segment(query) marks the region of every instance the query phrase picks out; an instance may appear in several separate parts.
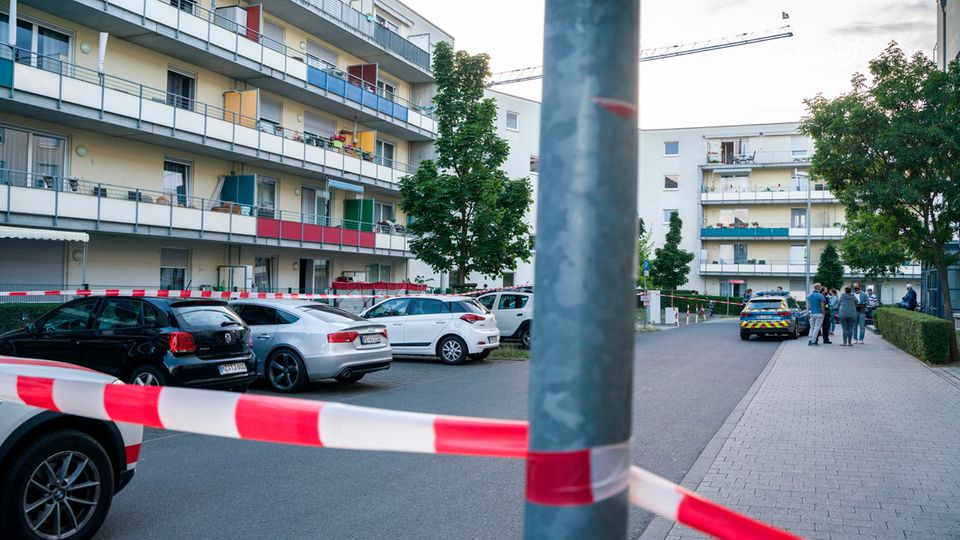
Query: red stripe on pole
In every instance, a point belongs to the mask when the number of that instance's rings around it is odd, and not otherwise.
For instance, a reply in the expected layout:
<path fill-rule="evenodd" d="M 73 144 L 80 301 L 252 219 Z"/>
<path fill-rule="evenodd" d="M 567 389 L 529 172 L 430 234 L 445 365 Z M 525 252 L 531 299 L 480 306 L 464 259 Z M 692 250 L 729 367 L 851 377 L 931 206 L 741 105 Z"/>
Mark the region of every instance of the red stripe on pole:
<path fill-rule="evenodd" d="M 26 404 L 32 406 L 55 411 L 59 411 L 53 399 L 53 388 L 54 380 L 49 378 L 34 377 L 21 375 L 17 377 L 17 393 L 20 399 Z"/>
<path fill-rule="evenodd" d="M 159 417 L 158 404 L 161 391 L 161 387 L 109 384 L 104 387 L 104 405 L 106 413 L 112 420 L 140 424 L 151 427 L 160 428 L 164 427 Z"/>
<path fill-rule="evenodd" d="M 79 289 L 75 291 L 75 292 L 77 296 L 90 296 L 92 292 L 92 291 L 85 289 Z"/>
<path fill-rule="evenodd" d="M 63 291 L 57 290 L 46 290 L 48 291 L 43 291 L 43 295 L 47 295 L 56 296 L 62 295 Z"/>
<path fill-rule="evenodd" d="M 591 485 L 590 460 L 589 448 L 567 452 L 546 452 L 528 451 L 526 477 L 526 500 L 532 503 L 551 506 L 565 506 L 586 505 L 594 503 Z"/>
<path fill-rule="evenodd" d="M 684 494 L 677 511 L 677 521 L 713 536 L 730 540 L 746 539 L 800 539 L 801 537 L 781 530 L 703 499 L 697 495 L 686 490 L 678 487 L 678 491 Z"/>
<path fill-rule="evenodd" d="M 131 291 L 131 296 L 134 297 L 142 297 L 146 296 L 146 291 L 144 290 L 136 289 Z"/>
<path fill-rule="evenodd" d="M 158 290 L 157 293 L 157 297 L 169 297 L 169 291 L 167 290 Z"/>
<path fill-rule="evenodd" d="M 201 291 L 201 292 L 200 296 L 203 298 L 208 298 L 212 297 L 213 291 L 205 290 L 206 291 Z"/>
<path fill-rule="evenodd" d="M 134 444 L 136 445 L 125 446 L 125 453 L 126 463 L 130 464 L 134 463 L 138 461 L 141 448 L 141 444 Z"/>
<path fill-rule="evenodd" d="M 239 294 L 239 298 L 245 299 L 249 298 L 249 293 L 247 292 L 240 292 Z"/>
<path fill-rule="evenodd" d="M 242 395 L 238 401 L 235 413 L 236 425 L 241 438 L 277 443 L 322 446 L 319 429 L 319 417 L 323 402 L 301 400 L 268 396 Z"/>
<path fill-rule="evenodd" d="M 526 422 L 496 421 L 477 420 L 466 418 L 437 417 L 434 422 L 436 453 L 497 457 L 523 458 L 527 453 L 527 437 L 528 431 Z"/>
<path fill-rule="evenodd" d="M 14 291 L 9 293 L 9 296 L 25 296 L 28 294 L 24 291 Z"/>
<path fill-rule="evenodd" d="M 111 289 L 107 289 L 109 290 L 105 290 L 105 296 L 110 297 L 112 297 L 119 296 L 120 292 L 119 290 Z"/>
<path fill-rule="evenodd" d="M 179 296 L 182 298 L 187 298 L 191 297 L 191 295 L 192 291 L 188 290 L 181 290 Z"/>

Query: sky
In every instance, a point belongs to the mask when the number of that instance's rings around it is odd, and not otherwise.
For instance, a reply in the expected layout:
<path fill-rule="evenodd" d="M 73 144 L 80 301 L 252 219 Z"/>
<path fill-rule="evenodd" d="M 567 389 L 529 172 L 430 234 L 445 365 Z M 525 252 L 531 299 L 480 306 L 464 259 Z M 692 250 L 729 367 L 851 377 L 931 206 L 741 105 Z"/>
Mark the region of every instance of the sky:
<path fill-rule="evenodd" d="M 693 42 L 790 25 L 795 35 L 790 38 L 676 58 L 645 62 L 640 65 L 640 128 L 647 129 L 796 121 L 804 114 L 803 100 L 821 93 L 830 98 L 848 90 L 853 73 L 867 71 L 869 60 L 879 55 L 892 40 L 909 53 L 922 52 L 931 56 L 936 40 L 937 0 L 641 0 L 641 48 L 648 48 Z M 496 72 L 541 65 L 544 10 L 543 0 L 402 0 L 409 6 L 454 37 L 456 48 L 491 55 L 491 71 Z M 528 82 L 495 87 L 500 91 L 540 100 L 540 82 Z M 788 21 L 780 18 L 783 11 L 789 14 Z"/>

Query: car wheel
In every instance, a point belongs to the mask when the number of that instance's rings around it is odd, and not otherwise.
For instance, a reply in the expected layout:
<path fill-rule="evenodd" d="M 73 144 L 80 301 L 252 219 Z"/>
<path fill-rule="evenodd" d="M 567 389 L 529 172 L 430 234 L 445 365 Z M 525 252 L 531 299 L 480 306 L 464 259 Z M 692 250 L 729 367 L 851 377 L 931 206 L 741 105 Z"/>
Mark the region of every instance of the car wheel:
<path fill-rule="evenodd" d="M 158 369 L 149 365 L 143 365 L 136 368 L 130 375 L 128 379 L 129 384 L 141 386 L 165 386 L 167 383 L 166 376 Z"/>
<path fill-rule="evenodd" d="M 798 339 L 799 335 L 799 323 L 800 322 L 796 321 L 793 327 L 793 329 L 789 336 L 790 339 L 794 340 Z"/>
<path fill-rule="evenodd" d="M 740 332 L 740 339 L 746 341 L 748 341 L 750 338 L 750 333 Z"/>
<path fill-rule="evenodd" d="M 365 374 L 360 374 L 352 373 L 348 375 L 339 375 L 335 377 L 336 381 L 343 384 L 353 384 L 359 381 L 363 378 Z"/>
<path fill-rule="evenodd" d="M 5 495 L 0 510 L 0 521 L 13 538 L 34 539 L 72 538 L 90 539 L 101 526 L 109 510 L 113 498 L 114 476 L 110 460 L 103 448 L 91 437 L 78 431 L 64 430 L 46 434 L 16 451 L 16 457 L 0 480 L 0 491 Z"/>
<path fill-rule="evenodd" d="M 520 342 L 520 346 L 525 349 L 529 349 L 531 345 L 532 340 L 531 333 L 531 326 L 529 323 L 525 323 L 524 327 L 521 331 L 519 337 Z"/>
<path fill-rule="evenodd" d="M 447 336 L 441 340 L 437 347 L 437 353 L 443 363 L 452 365 L 461 364 L 468 358 L 468 351 L 466 343 L 457 336 Z"/>
<path fill-rule="evenodd" d="M 489 349 L 479 352 L 481 353 L 473 354 L 469 355 L 469 358 L 476 361 L 481 361 L 485 359 L 489 356 L 493 349 Z"/>
<path fill-rule="evenodd" d="M 307 375 L 305 365 L 298 354 L 288 349 L 282 349 L 271 353 L 267 360 L 264 371 L 268 385 L 276 392 L 289 393 L 299 391 L 307 382 Z"/>

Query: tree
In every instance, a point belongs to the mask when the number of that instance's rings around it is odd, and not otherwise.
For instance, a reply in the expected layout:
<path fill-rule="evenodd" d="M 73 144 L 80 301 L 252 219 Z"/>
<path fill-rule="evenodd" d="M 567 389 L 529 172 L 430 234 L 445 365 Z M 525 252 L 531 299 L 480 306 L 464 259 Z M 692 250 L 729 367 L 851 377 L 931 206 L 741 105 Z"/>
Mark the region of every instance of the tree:
<path fill-rule="evenodd" d="M 874 255 L 881 267 L 892 268 L 893 262 L 885 244 L 901 244 L 912 259 L 923 262 L 936 270 L 939 277 L 945 318 L 952 318 L 952 304 L 948 293 L 947 270 L 960 256 L 947 250 L 947 245 L 960 230 L 960 101 L 960 63 L 952 62 L 946 72 L 938 70 L 933 62 L 920 53 L 909 58 L 892 42 L 883 53 L 869 63 L 872 82 L 861 74 L 854 74 L 851 91 L 831 100 L 820 95 L 805 101 L 808 112 L 802 123 L 802 131 L 815 139 L 816 151 L 812 164 L 812 173 L 823 179 L 855 219 L 847 225 L 854 237 L 851 243 L 858 264 Z M 958 360 L 956 335 L 951 333 L 951 360 Z M 880 242 L 865 242 L 873 235 Z"/>
<path fill-rule="evenodd" d="M 833 242 L 829 242 L 826 246 L 821 254 L 817 271 L 813 279 L 814 282 L 818 282 L 831 289 L 839 289 L 843 286 L 844 268 L 839 256 L 838 252 Z"/>
<path fill-rule="evenodd" d="M 689 263 L 694 259 L 694 253 L 680 249 L 682 221 L 677 212 L 673 212 L 670 217 L 669 228 L 665 238 L 664 247 L 655 249 L 655 257 L 651 264 L 651 275 L 655 282 L 667 290 L 675 290 L 687 282 L 687 276 L 689 272 Z"/>
<path fill-rule="evenodd" d="M 505 140 L 497 136 L 495 126 L 497 110 L 494 99 L 484 99 L 484 80 L 489 74 L 489 57 L 484 54 L 470 56 L 464 51 L 454 51 L 451 45 L 441 41 L 435 46 L 433 68 L 438 91 L 434 99 L 438 124 L 437 160 L 422 160 L 415 174 L 403 178 L 400 183 L 400 205 L 412 219 L 407 229 L 416 237 L 410 243 L 410 250 L 436 272 L 456 271 L 457 285 L 464 285 L 469 274 L 474 270 L 490 276 L 515 268 L 517 260 L 528 261 L 531 255 L 528 239 L 528 226 L 523 219 L 531 202 L 532 189 L 528 178 L 508 179 L 500 168 L 508 156 L 509 146 Z"/>
<path fill-rule="evenodd" d="M 853 269 L 864 273 L 866 281 L 896 275 L 902 265 L 910 259 L 906 247 L 898 235 L 898 226 L 888 217 L 877 216 L 871 213 L 855 214 L 848 212 L 844 237 L 840 244 L 844 262 Z"/>
<path fill-rule="evenodd" d="M 646 230 L 643 218 L 638 218 L 638 266 L 637 285 L 639 286 L 645 283 L 648 287 L 654 283 L 651 277 L 644 280 L 643 271 L 643 266 L 644 262 L 650 260 L 653 252 L 653 245 L 652 232 Z"/>

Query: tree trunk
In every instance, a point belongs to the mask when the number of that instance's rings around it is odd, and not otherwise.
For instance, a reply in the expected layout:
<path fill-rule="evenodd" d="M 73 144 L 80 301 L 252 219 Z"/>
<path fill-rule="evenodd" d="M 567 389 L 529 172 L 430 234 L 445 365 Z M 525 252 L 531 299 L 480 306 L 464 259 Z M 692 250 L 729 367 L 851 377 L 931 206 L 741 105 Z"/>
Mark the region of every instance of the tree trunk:
<path fill-rule="evenodd" d="M 463 288 L 466 282 L 466 270 L 464 266 L 459 266 L 457 272 L 457 287 Z"/>
<path fill-rule="evenodd" d="M 941 294 L 943 313 L 943 318 L 954 324 L 952 301 L 951 302 L 948 274 L 948 268 L 944 262 L 941 260 L 934 264 L 937 271 L 939 279 L 939 286 Z M 950 362 L 957 362 L 960 358 L 960 354 L 958 354 L 958 345 L 956 332 L 950 331 Z"/>

